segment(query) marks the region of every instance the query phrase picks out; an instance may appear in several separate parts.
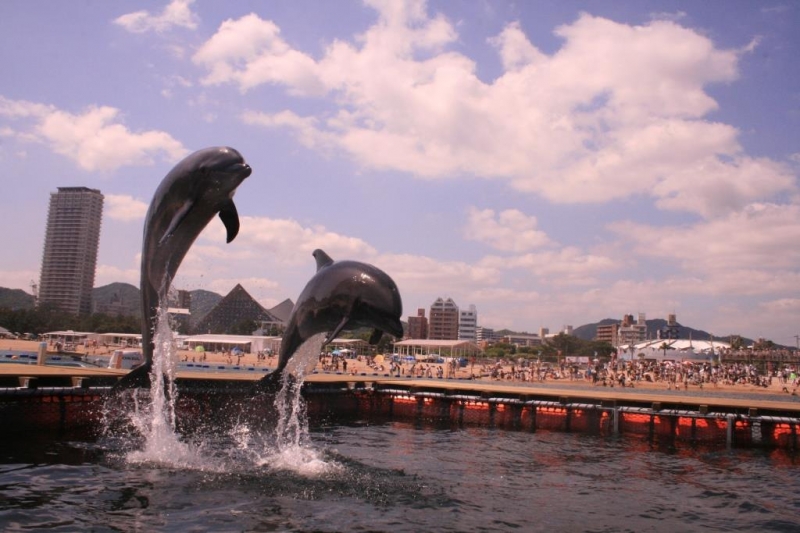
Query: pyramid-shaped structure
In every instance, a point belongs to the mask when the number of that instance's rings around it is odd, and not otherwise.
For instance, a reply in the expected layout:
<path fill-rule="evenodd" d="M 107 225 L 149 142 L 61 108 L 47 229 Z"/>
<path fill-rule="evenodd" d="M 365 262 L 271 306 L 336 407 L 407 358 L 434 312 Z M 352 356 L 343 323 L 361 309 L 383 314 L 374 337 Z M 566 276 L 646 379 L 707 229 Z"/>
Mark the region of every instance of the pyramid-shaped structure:
<path fill-rule="evenodd" d="M 237 284 L 226 296 L 221 299 L 195 327 L 196 333 L 204 333 L 221 334 L 230 333 L 233 327 L 245 320 L 252 320 L 259 324 L 264 321 L 269 322 L 281 322 L 278 318 L 273 315 L 256 301 L 241 285 Z"/>

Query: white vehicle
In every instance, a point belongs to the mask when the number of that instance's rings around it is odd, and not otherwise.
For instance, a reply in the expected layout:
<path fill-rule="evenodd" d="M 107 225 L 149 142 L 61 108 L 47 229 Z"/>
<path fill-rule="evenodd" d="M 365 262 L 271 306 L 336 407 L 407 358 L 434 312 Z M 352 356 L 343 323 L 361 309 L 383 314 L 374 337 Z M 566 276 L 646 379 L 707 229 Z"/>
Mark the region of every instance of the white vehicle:
<path fill-rule="evenodd" d="M 133 369 L 144 363 L 144 358 L 141 350 L 133 349 L 123 349 L 119 350 L 115 350 L 109 360 L 108 368 L 117 369 Z"/>

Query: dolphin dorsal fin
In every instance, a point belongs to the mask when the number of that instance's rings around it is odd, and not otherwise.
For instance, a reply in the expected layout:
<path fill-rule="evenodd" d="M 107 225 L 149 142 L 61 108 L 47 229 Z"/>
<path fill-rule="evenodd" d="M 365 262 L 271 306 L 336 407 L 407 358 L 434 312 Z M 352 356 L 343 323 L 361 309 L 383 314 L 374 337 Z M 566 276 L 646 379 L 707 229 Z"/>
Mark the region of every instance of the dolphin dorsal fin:
<path fill-rule="evenodd" d="M 317 272 L 326 267 L 331 265 L 334 261 L 321 249 L 317 249 L 311 254 L 315 257 L 317 266 Z"/>

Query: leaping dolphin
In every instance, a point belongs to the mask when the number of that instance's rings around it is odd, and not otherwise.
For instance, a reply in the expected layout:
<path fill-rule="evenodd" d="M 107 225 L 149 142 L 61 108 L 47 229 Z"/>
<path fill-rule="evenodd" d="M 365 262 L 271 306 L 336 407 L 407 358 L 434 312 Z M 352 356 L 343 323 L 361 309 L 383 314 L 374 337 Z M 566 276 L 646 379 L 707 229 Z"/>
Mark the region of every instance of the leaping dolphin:
<path fill-rule="evenodd" d="M 236 149 L 228 147 L 211 147 L 194 152 L 177 164 L 165 177 L 155 192 L 145 219 L 142 250 L 140 287 L 142 294 L 142 345 L 145 358 L 144 364 L 129 373 L 117 383 L 116 388 L 149 386 L 149 375 L 152 365 L 154 346 L 152 335 L 159 305 L 165 302 L 170 285 L 184 257 L 195 240 L 212 218 L 218 213 L 227 231 L 227 243 L 231 242 L 239 232 L 239 217 L 232 199 L 237 187 L 251 174 L 251 168 Z"/>
<path fill-rule="evenodd" d="M 278 382 L 289 360 L 300 346 L 313 335 L 328 332 L 322 346 L 331 342 L 341 331 L 371 326 L 374 330 L 369 340 L 370 344 L 377 344 L 384 332 L 400 339 L 403 335 L 401 298 L 396 284 L 385 272 L 369 264 L 353 261 L 334 261 L 323 251 L 318 249 L 313 252 L 318 270 L 302 291 L 290 315 L 280 348 L 278 365 L 275 371 L 263 378 L 259 383 L 259 388 L 266 390 L 274 387 Z"/>

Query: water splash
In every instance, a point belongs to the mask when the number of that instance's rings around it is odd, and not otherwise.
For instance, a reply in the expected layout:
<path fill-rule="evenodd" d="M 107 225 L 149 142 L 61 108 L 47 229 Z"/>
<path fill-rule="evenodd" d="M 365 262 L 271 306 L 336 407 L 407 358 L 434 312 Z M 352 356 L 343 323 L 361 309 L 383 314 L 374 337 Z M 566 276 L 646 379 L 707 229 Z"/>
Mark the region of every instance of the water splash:
<path fill-rule="evenodd" d="M 177 431 L 175 408 L 178 397 L 177 387 L 175 383 L 178 355 L 166 302 L 162 302 L 159 309 L 155 326 L 153 363 L 150 375 L 151 386 L 149 392 L 149 397 L 134 396 L 134 408 L 130 414 L 130 422 L 144 438 L 144 449 L 128 452 L 126 459 L 129 463 L 156 463 L 185 468 L 217 470 L 220 466 L 203 455 L 201 446 L 193 445 L 181 440 Z"/>
<path fill-rule="evenodd" d="M 302 383 L 306 375 L 315 367 L 325 334 L 316 335 L 307 341 L 290 360 L 284 373 L 283 384 L 274 401 L 277 418 L 274 433 L 253 430 L 249 424 L 241 421 L 234 425 L 226 435 L 197 435 L 192 443 L 182 439 L 177 429 L 176 410 L 178 391 L 175 382 L 178 354 L 166 305 L 161 305 L 155 323 L 153 365 L 150 376 L 151 384 L 150 391 L 130 390 L 132 408 L 127 414 L 128 422 L 142 438 L 141 446 L 125 454 L 125 462 L 129 464 L 156 464 L 174 468 L 216 472 L 236 472 L 256 468 L 287 471 L 306 477 L 316 477 L 342 471 L 342 466 L 335 462 L 325 460 L 321 452 L 315 449 L 310 441 L 305 403 L 301 394 Z"/>
<path fill-rule="evenodd" d="M 309 436 L 305 401 L 302 396 L 302 386 L 306 375 L 311 372 L 316 365 L 326 335 L 322 332 L 306 340 L 288 362 L 282 377 L 282 386 L 273 402 L 278 416 L 275 432 L 275 444 L 274 453 L 265 458 L 273 468 L 286 469 L 306 475 L 314 475 L 327 473 L 340 467 L 336 464 L 324 462 L 320 453 L 312 446 Z"/>

